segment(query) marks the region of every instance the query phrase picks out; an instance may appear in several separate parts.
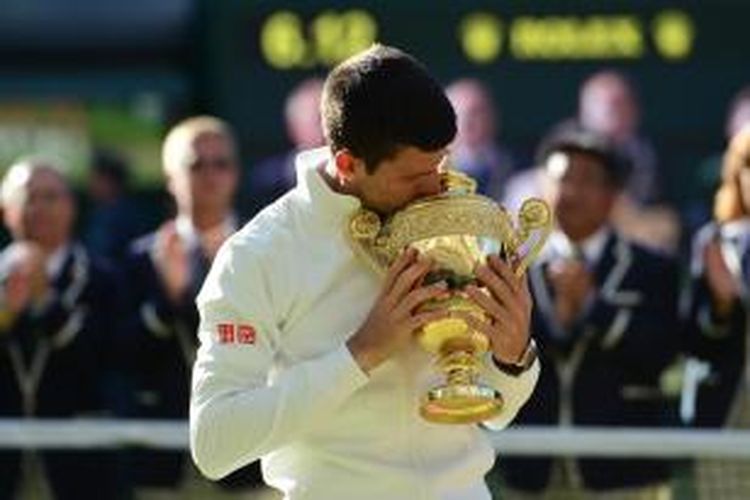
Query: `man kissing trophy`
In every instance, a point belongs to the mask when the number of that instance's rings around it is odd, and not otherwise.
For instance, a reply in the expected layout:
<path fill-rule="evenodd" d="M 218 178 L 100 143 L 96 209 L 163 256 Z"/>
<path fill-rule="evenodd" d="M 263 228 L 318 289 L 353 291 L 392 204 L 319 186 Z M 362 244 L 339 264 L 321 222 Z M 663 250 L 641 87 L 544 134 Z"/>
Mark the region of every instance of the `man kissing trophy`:
<path fill-rule="evenodd" d="M 499 391 L 479 381 L 481 358 L 488 352 L 489 340 L 475 326 L 477 321 L 493 321 L 462 289 L 468 284 L 478 284 L 473 269 L 491 254 L 499 255 L 513 265 L 517 275 L 522 275 L 544 245 L 552 226 L 551 210 L 545 202 L 535 198 L 528 199 L 522 204 L 515 222 L 510 213 L 491 199 L 476 193 L 476 182 L 470 177 L 445 165 L 441 178 L 443 190 L 440 194 L 415 201 L 383 220 L 375 212 L 362 208 L 351 217 L 348 233 L 356 252 L 378 273 L 384 273 L 396 257 L 407 247 L 413 247 L 434 262 L 433 271 L 426 276 L 424 285 L 444 280 L 448 287 L 448 293 L 425 304 L 423 308 L 432 310 L 447 309 L 451 316 L 427 324 L 416 333 L 420 346 L 435 357 L 435 366 L 442 375 L 442 381 L 430 388 L 423 396 L 420 406 L 420 415 L 430 422 L 456 424 L 476 423 L 493 418 L 502 411 L 503 398 Z"/>

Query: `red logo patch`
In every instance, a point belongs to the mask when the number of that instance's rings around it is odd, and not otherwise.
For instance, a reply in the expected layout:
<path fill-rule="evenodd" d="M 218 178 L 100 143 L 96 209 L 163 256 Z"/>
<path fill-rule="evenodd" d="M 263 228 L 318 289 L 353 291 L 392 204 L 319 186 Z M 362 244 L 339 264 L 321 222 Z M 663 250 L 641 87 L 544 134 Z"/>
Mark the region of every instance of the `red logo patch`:
<path fill-rule="evenodd" d="M 237 335 L 237 342 L 243 344 L 254 344 L 256 337 L 256 330 L 250 325 L 243 324 L 238 326 Z"/>
<path fill-rule="evenodd" d="M 217 325 L 219 343 L 226 344 L 235 342 L 235 325 L 230 323 L 222 323 Z"/>

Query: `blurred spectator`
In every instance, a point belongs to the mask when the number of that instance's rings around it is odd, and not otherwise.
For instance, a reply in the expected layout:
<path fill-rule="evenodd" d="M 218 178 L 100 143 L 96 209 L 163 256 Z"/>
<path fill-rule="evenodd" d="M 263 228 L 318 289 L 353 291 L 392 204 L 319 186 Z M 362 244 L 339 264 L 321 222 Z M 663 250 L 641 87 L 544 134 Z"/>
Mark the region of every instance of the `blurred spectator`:
<path fill-rule="evenodd" d="M 656 250 L 672 253 L 676 252 L 679 242 L 681 228 L 679 219 L 673 208 L 663 205 L 640 206 L 625 190 L 625 185 L 617 196 L 615 207 L 613 208 L 610 221 L 620 234 L 627 238 Z M 545 184 L 548 176 L 544 172 L 545 165 L 537 153 L 537 166 L 522 171 L 512 176 L 507 182 L 506 193 L 501 203 L 513 212 L 517 211 L 524 199 L 531 197 L 543 197 L 546 191 Z M 569 120 L 556 125 L 540 142 L 539 150 L 544 152 L 549 141 L 568 131 L 576 130 L 581 131 L 590 130 L 573 120 Z M 633 167 L 629 157 L 604 135 L 596 134 L 608 141 L 612 148 L 629 166 L 628 180 Z"/>
<path fill-rule="evenodd" d="M 662 426 L 667 420 L 658 377 L 676 355 L 677 266 L 673 261 L 627 241 L 610 223 L 611 215 L 627 176 L 625 162 L 602 136 L 577 128 L 565 129 L 547 141 L 540 157 L 548 180 L 548 197 L 556 214 L 557 227 L 537 264 L 530 269 L 530 283 L 535 305 L 531 329 L 539 343 L 542 371 L 535 393 L 517 417 L 516 425 L 605 426 Z M 510 489 L 502 498 L 669 498 L 669 472 L 664 462 L 643 459 L 555 458 L 500 459 L 498 467 L 503 471 Z"/>
<path fill-rule="evenodd" d="M 89 250 L 95 254 L 117 260 L 123 257 L 129 243 L 145 229 L 139 221 L 139 213 L 128 196 L 129 166 L 121 156 L 114 151 L 96 150 L 92 158 L 88 183 L 88 195 L 91 204 L 85 226 L 83 240 Z"/>
<path fill-rule="evenodd" d="M 71 234 L 76 212 L 74 198 L 67 182 L 53 161 L 34 158 L 14 163 L 4 177 L 0 191 L 4 221 L 14 240 L 0 254 L 1 295 L 0 300 L 0 416 L 19 418 L 68 418 L 101 414 L 109 409 L 111 389 L 105 385 L 111 379 L 107 365 L 112 363 L 111 346 L 115 344 L 114 330 L 120 313 L 115 302 L 117 288 L 113 274 L 90 256 Z M 127 494 L 117 482 L 116 454 L 97 451 L 64 450 L 24 452 L 2 450 L 0 454 L 0 498 L 48 498 L 51 493 L 55 499 L 120 498 Z"/>
<path fill-rule="evenodd" d="M 488 90 L 478 79 L 461 79 L 446 87 L 446 93 L 454 108 L 457 118 L 457 134 L 454 142 L 451 146 L 452 160 L 457 168 L 473 177 L 478 183 L 478 191 L 497 200 L 502 198 L 506 181 L 513 169 L 513 163 L 510 154 L 497 143 L 500 125 L 499 114 Z"/>
<path fill-rule="evenodd" d="M 686 365 L 681 413 L 684 420 L 698 427 L 724 427 L 750 430 L 750 170 L 750 127 L 746 127 L 733 137 L 724 158 L 721 185 L 717 191 L 714 204 L 714 220 L 699 231 L 694 240 L 690 273 L 691 281 L 686 309 L 687 323 L 687 345 L 691 358 Z M 745 499 L 750 491 L 750 461 L 702 460 L 696 464 L 696 484 L 700 499 Z"/>
<path fill-rule="evenodd" d="M 621 154 L 628 158 L 632 167 L 628 180 L 625 186 L 625 192 L 639 205 L 648 205 L 658 201 L 662 198 L 661 177 L 658 167 L 656 154 L 651 143 L 639 133 L 641 114 L 641 108 L 633 86 L 623 74 L 609 69 L 592 74 L 580 87 L 578 120 L 581 125 L 608 138 Z"/>
<path fill-rule="evenodd" d="M 203 116 L 186 119 L 171 130 L 164 141 L 162 159 L 168 190 L 176 202 L 177 216 L 166 222 L 156 231 L 134 242 L 128 255 L 126 268 L 130 285 L 129 330 L 136 396 L 136 417 L 160 419 L 186 419 L 188 415 L 190 373 L 197 346 L 198 313 L 193 301 L 220 246 L 237 228 L 237 220 L 232 210 L 232 204 L 239 181 L 239 164 L 234 136 L 227 124 L 217 118 Z M 186 453 L 142 450 L 134 455 L 134 469 L 138 499 L 177 498 L 187 495 L 200 482 Z M 257 468 L 248 472 L 253 482 L 259 482 Z"/>
<path fill-rule="evenodd" d="M 634 86 L 621 72 L 605 70 L 592 74 L 580 88 L 578 121 L 581 125 L 608 138 L 621 155 L 630 161 L 631 171 L 613 216 L 614 223 L 625 236 L 648 246 L 675 253 L 679 245 L 680 223 L 677 213 L 671 208 L 663 204 L 664 195 L 662 173 L 659 168 L 656 153 L 650 141 L 640 134 L 641 108 Z"/>
<path fill-rule="evenodd" d="M 708 157 L 700 163 L 690 185 L 694 190 L 684 204 L 682 210 L 686 228 L 691 234 L 703 225 L 711 220 L 713 194 L 721 182 L 721 176 L 723 152 L 719 152 Z M 728 107 L 725 122 L 724 136 L 727 143 L 746 125 L 750 123 L 750 86 L 746 86 L 736 93 Z"/>
<path fill-rule="evenodd" d="M 244 193 L 247 216 L 251 216 L 294 186 L 296 181 L 295 160 L 297 154 L 301 151 L 318 147 L 324 145 L 324 140 L 320 114 L 320 102 L 323 85 L 323 80 L 319 78 L 311 78 L 303 81 L 294 88 L 285 101 L 284 113 L 287 135 L 292 145 L 290 150 L 263 160 L 253 167 L 249 174 L 247 186 Z"/>
<path fill-rule="evenodd" d="M 506 183 L 505 193 L 501 201 L 503 206 L 515 214 L 520 208 L 524 200 L 533 197 L 543 197 L 545 192 L 546 176 L 543 166 L 535 165 L 530 168 L 522 170 L 512 175 Z"/>

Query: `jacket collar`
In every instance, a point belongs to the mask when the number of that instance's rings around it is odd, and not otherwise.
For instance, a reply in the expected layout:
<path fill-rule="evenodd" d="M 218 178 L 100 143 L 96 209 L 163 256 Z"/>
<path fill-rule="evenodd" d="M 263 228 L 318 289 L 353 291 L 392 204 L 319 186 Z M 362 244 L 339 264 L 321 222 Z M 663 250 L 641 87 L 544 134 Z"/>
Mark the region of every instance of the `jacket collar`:
<path fill-rule="evenodd" d="M 339 228 L 342 223 L 347 223 L 350 216 L 362 206 L 360 200 L 354 196 L 338 193 L 331 187 L 323 176 L 322 169 L 329 168 L 332 158 L 329 147 L 324 147 L 301 152 L 296 158 L 297 182 L 296 191 L 306 210 L 322 224 L 332 224 Z"/>
<path fill-rule="evenodd" d="M 573 243 L 562 231 L 556 230 L 551 234 L 548 242 L 545 248 L 545 252 L 543 259 L 547 260 L 561 258 L 574 258 L 577 251 L 582 252 L 587 264 L 591 267 L 596 267 L 600 260 L 609 241 L 612 232 L 609 226 L 603 226 L 593 234 L 578 244 Z"/>
<path fill-rule="evenodd" d="M 633 250 L 630 244 L 615 232 L 610 232 L 604 245 L 601 257 L 594 268 L 595 282 L 597 289 L 597 298 L 615 306 L 626 307 L 631 307 L 639 304 L 642 299 L 642 292 L 625 288 L 623 283 L 633 264 Z M 547 269 L 552 259 L 548 257 L 532 267 L 529 271 L 531 286 L 535 296 L 536 305 L 551 324 L 556 324 L 553 294 L 545 275 Z"/>

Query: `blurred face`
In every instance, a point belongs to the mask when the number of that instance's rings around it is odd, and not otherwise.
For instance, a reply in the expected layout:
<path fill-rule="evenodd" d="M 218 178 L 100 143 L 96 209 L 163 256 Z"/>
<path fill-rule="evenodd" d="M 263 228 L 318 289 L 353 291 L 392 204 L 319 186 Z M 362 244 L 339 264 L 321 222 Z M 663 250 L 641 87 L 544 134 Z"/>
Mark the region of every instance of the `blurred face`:
<path fill-rule="evenodd" d="M 733 110 L 726 127 L 727 138 L 731 140 L 743 127 L 750 123 L 750 99 L 739 103 Z"/>
<path fill-rule="evenodd" d="M 67 242 L 70 238 L 75 212 L 73 198 L 66 184 L 56 173 L 44 170 L 38 170 L 33 173 L 24 186 L 20 188 L 25 192 L 19 194 L 17 202 L 6 207 L 4 211 L 5 222 L 14 238 L 18 240 L 29 240 L 37 243 L 47 250 L 53 250 Z"/>
<path fill-rule="evenodd" d="M 636 102 L 628 86 L 620 78 L 606 77 L 593 83 L 587 88 L 582 97 L 581 108 L 581 120 L 583 125 L 616 141 L 625 139 L 635 134 L 638 124 L 638 111 Z"/>
<path fill-rule="evenodd" d="M 94 201 L 98 203 L 105 203 L 110 202 L 116 199 L 119 193 L 119 188 L 111 178 L 101 173 L 94 171 L 89 178 L 88 191 L 89 197 Z"/>
<path fill-rule="evenodd" d="M 738 174 L 738 180 L 740 188 L 740 194 L 742 202 L 743 208 L 745 214 L 750 214 L 750 166 L 745 166 L 741 168 Z"/>
<path fill-rule="evenodd" d="M 169 173 L 169 188 L 174 197 L 181 213 L 193 214 L 205 211 L 229 211 L 238 184 L 239 168 L 232 143 L 224 136 L 212 133 L 199 135 L 190 145 L 183 164 Z"/>
<path fill-rule="evenodd" d="M 312 86 L 308 88 L 296 97 L 292 109 L 287 118 L 287 125 L 290 138 L 297 149 L 305 149 L 319 147 L 323 145 L 325 141 L 322 127 L 320 111 L 320 104 L 322 89 L 322 83 L 318 86 Z"/>
<path fill-rule="evenodd" d="M 549 156 L 545 166 L 549 180 L 549 197 L 559 228 L 573 241 L 580 241 L 592 235 L 609 221 L 611 211 L 617 198 L 617 191 L 608 178 L 605 168 L 597 157 L 585 153 L 575 152 L 556 152 Z"/>
<path fill-rule="evenodd" d="M 480 89 L 473 86 L 461 86 L 447 93 L 457 115 L 457 131 L 456 143 L 468 148 L 477 147 L 492 141 L 495 133 L 493 110 L 490 104 Z"/>
<path fill-rule="evenodd" d="M 447 152 L 444 148 L 430 153 L 410 146 L 401 149 L 391 158 L 380 162 L 372 174 L 367 172 L 363 161 L 355 159 L 352 172 L 344 175 L 350 191 L 362 201 L 363 205 L 379 213 L 387 215 L 419 198 L 438 194 L 441 190 L 440 171 Z"/>

